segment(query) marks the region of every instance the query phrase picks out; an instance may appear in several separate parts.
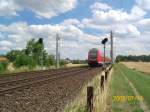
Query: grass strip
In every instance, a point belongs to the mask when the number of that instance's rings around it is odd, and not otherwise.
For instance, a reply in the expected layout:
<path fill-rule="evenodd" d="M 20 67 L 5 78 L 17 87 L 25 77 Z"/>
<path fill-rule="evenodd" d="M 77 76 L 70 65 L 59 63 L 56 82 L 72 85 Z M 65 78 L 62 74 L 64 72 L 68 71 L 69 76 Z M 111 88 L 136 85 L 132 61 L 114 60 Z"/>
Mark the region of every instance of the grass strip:
<path fill-rule="evenodd" d="M 132 70 L 128 68 L 124 65 L 120 64 L 121 69 L 125 72 L 127 77 L 133 84 L 141 96 L 142 95 L 144 98 L 144 100 L 147 105 L 149 108 L 150 110 L 150 76 L 146 74 L 133 70 Z"/>
<path fill-rule="evenodd" d="M 128 99 L 130 96 L 134 96 L 134 93 L 131 87 L 130 86 L 128 81 L 126 80 L 125 79 L 120 69 L 120 65 L 116 64 L 114 66 L 114 71 L 112 76 L 111 85 L 112 102 L 112 108 L 113 112 L 142 112 L 142 111 L 139 107 L 139 102 L 138 100 Z"/>

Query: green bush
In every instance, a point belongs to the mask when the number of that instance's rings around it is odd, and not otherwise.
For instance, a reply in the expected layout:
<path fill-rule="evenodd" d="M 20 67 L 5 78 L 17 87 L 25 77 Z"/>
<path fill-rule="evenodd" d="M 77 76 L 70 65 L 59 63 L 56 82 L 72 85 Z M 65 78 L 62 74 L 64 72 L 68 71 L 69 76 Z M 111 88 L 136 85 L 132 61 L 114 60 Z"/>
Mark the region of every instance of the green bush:
<path fill-rule="evenodd" d="M 21 55 L 18 55 L 14 63 L 14 64 L 16 67 L 27 66 L 30 68 L 32 68 L 36 66 L 36 62 L 32 57 L 28 56 L 23 52 L 21 53 L 19 54 Z"/>
<path fill-rule="evenodd" d="M 55 64 L 55 57 L 52 55 L 48 55 L 44 60 L 44 65 L 46 66 L 50 66 Z"/>
<path fill-rule="evenodd" d="M 62 66 L 68 63 L 64 60 L 60 60 L 60 66 Z"/>
<path fill-rule="evenodd" d="M 8 62 L 0 62 L 0 72 L 4 72 L 7 68 Z"/>
<path fill-rule="evenodd" d="M 32 69 L 33 68 L 37 66 L 50 66 L 55 64 L 55 60 L 53 55 L 48 55 L 48 54 L 44 48 L 44 42 L 43 44 L 42 39 L 40 39 L 36 41 L 35 39 L 32 39 L 28 41 L 25 49 L 21 50 L 13 50 L 7 53 L 7 57 L 11 63 L 12 62 L 17 68 L 22 67 L 27 67 Z"/>

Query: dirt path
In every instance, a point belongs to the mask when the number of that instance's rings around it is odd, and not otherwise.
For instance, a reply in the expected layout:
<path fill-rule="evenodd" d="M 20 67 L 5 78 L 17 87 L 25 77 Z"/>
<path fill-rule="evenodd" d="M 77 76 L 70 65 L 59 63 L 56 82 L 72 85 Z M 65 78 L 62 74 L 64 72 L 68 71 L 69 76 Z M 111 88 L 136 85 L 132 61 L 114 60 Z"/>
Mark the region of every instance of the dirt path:
<path fill-rule="evenodd" d="M 132 82 L 126 77 L 124 72 L 122 71 L 121 71 L 125 79 L 126 80 L 130 83 L 129 84 L 133 91 L 136 97 L 137 96 L 141 96 L 134 86 Z M 147 106 L 143 100 L 139 100 L 140 108 L 145 112 L 149 112 L 149 110 Z"/>

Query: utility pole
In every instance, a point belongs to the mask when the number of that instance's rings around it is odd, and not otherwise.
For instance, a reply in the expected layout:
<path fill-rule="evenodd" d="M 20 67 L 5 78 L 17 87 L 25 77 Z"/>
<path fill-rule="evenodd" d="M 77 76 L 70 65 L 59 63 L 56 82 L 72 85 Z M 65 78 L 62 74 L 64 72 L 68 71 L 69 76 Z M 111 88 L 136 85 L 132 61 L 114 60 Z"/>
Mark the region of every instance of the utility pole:
<path fill-rule="evenodd" d="M 111 30 L 110 34 L 111 42 L 111 54 L 110 52 L 111 56 L 111 61 L 112 65 L 114 61 L 113 52 L 113 32 Z"/>
<path fill-rule="evenodd" d="M 56 68 L 59 68 L 59 59 L 60 55 L 59 50 L 59 42 L 60 38 L 58 33 L 57 32 L 56 39 Z"/>

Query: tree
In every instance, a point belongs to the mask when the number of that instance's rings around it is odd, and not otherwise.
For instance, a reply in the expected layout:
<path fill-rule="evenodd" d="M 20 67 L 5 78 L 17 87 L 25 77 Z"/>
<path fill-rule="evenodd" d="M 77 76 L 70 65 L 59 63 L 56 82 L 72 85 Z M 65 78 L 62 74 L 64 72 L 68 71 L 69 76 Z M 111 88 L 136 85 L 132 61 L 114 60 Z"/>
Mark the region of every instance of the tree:
<path fill-rule="evenodd" d="M 41 37 L 40 39 L 36 41 L 35 39 L 32 39 L 27 42 L 26 49 L 20 50 L 22 51 L 17 50 L 13 50 L 8 53 L 7 54 L 8 59 L 12 62 L 13 62 L 16 67 L 27 66 L 31 68 L 36 67 L 34 66 L 40 65 L 40 66 L 42 65 L 47 66 L 54 65 L 54 60 L 55 60 L 53 55 L 48 55 L 48 54 L 44 48 L 43 40 Z"/>
<path fill-rule="evenodd" d="M 44 65 L 46 66 L 50 66 L 55 64 L 55 59 L 54 55 L 49 55 L 45 58 L 47 59 L 44 59 Z"/>
<path fill-rule="evenodd" d="M 14 62 L 16 59 L 19 54 L 20 56 L 21 51 L 19 50 L 13 50 L 9 52 L 8 52 L 6 56 L 9 60 L 9 61 Z"/>

